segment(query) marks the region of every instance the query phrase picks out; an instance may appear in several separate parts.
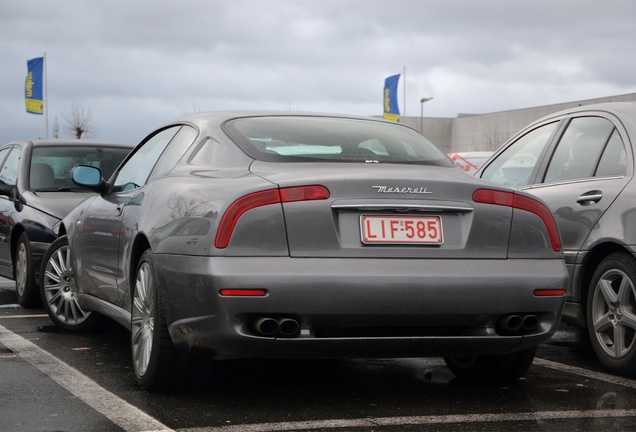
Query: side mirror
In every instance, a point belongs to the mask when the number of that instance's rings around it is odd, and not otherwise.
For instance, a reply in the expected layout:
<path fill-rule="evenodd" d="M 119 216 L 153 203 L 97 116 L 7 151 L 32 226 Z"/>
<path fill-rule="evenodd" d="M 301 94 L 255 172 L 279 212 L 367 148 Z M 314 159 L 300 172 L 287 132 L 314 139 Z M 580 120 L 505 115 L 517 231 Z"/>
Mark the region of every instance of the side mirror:
<path fill-rule="evenodd" d="M 95 167 L 86 165 L 78 165 L 73 168 L 71 175 L 74 183 L 79 186 L 101 194 L 101 193 L 105 191 L 107 183 L 102 177 L 101 170 Z"/>

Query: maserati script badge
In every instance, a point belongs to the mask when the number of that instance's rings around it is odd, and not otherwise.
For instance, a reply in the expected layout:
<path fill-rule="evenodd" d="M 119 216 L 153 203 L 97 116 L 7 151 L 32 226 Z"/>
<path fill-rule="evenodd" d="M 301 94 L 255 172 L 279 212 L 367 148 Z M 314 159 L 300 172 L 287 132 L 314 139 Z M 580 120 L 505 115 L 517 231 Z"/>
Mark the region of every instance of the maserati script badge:
<path fill-rule="evenodd" d="M 409 187 L 398 187 L 376 186 L 371 186 L 376 189 L 378 193 L 388 193 L 411 194 L 431 194 L 432 192 L 427 191 L 426 187 L 413 188 Z"/>

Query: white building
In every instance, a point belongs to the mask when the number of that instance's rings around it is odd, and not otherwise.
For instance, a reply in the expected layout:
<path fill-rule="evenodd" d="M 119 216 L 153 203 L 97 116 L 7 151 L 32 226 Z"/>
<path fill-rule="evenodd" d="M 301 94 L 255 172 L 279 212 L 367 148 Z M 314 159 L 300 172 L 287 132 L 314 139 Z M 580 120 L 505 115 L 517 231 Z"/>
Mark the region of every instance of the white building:
<path fill-rule="evenodd" d="M 623 95 L 607 97 L 528 108 L 484 114 L 460 114 L 455 118 L 401 117 L 400 122 L 420 131 L 420 126 L 423 134 L 447 153 L 474 151 L 490 151 L 495 150 L 509 138 L 530 123 L 542 117 L 558 111 L 572 107 L 607 102 L 636 102 L 636 93 Z"/>

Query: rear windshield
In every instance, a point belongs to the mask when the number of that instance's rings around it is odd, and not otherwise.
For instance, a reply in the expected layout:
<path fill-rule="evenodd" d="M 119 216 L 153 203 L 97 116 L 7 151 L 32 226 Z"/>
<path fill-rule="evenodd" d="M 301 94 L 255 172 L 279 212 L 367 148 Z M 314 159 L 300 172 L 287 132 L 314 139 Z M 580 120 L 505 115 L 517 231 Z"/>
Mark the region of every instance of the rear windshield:
<path fill-rule="evenodd" d="M 296 116 L 237 118 L 224 124 L 224 128 L 230 137 L 251 157 L 257 160 L 271 162 L 347 162 L 390 163 L 432 165 L 454 167 L 453 163 L 438 147 L 417 132 L 403 126 L 371 120 Z"/>
<path fill-rule="evenodd" d="M 51 147 L 33 147 L 29 177 L 30 181 L 30 189 L 34 191 L 51 191 L 80 190 L 71 180 L 71 171 L 75 166 L 80 164 L 98 167 L 102 173 L 102 177 L 108 180 L 112 174 L 131 149 L 118 147 L 86 146 L 59 146 Z"/>

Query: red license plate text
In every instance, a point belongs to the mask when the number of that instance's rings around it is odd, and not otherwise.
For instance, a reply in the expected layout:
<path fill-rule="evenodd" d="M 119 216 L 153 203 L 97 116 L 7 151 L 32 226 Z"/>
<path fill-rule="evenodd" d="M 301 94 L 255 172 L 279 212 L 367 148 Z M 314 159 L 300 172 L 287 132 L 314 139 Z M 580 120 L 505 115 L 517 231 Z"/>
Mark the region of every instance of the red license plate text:
<path fill-rule="evenodd" d="M 442 222 L 440 216 L 377 216 L 363 215 L 360 217 L 362 242 L 366 244 L 377 243 L 388 243 L 399 244 L 403 243 L 424 244 L 443 244 Z"/>

